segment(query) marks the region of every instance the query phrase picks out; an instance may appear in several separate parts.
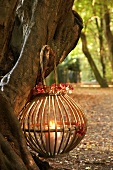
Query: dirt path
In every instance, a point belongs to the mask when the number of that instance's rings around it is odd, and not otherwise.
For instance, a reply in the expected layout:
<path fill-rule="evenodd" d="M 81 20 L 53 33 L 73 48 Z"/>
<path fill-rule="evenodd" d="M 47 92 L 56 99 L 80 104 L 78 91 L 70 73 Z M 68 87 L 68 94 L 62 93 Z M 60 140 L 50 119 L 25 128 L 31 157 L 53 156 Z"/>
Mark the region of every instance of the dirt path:
<path fill-rule="evenodd" d="M 76 102 L 80 104 L 84 111 L 88 121 L 88 127 L 86 136 L 84 138 L 78 146 L 65 157 L 59 158 L 50 159 L 48 160 L 50 164 L 54 169 L 59 170 L 113 170 L 113 88 L 103 88 L 105 89 L 97 88 L 75 88 L 72 95 L 71 95 L 75 100 Z"/>

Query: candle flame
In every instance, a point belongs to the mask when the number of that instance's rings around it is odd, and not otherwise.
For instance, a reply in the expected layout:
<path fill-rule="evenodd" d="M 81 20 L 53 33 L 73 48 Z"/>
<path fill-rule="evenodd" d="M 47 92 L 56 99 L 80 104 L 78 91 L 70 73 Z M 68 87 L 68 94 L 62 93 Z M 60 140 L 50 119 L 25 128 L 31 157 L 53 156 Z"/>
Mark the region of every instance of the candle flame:
<path fill-rule="evenodd" d="M 50 121 L 49 123 L 50 129 L 55 129 L 55 122 L 54 121 Z"/>

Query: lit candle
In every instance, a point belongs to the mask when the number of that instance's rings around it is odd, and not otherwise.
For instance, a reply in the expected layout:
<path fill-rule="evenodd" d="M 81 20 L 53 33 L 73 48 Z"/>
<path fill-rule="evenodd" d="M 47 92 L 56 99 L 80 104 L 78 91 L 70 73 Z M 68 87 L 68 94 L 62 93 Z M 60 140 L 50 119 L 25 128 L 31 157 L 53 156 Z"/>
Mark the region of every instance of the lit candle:
<path fill-rule="evenodd" d="M 56 132 L 55 131 L 55 125 L 54 121 L 50 121 L 49 126 L 50 130 L 50 136 L 48 131 L 48 133 L 45 133 L 46 141 L 46 148 L 47 152 L 51 153 L 50 152 L 50 150 L 53 155 L 54 152 L 55 144 L 55 140 L 56 140 L 56 151 L 57 153 L 60 145 L 61 139 L 62 135 L 61 137 L 61 132 Z M 60 129 L 60 127 L 57 127 L 57 129 Z M 56 133 L 56 138 L 55 137 L 55 133 Z M 51 131 L 52 129 L 53 131 L 52 133 Z"/>

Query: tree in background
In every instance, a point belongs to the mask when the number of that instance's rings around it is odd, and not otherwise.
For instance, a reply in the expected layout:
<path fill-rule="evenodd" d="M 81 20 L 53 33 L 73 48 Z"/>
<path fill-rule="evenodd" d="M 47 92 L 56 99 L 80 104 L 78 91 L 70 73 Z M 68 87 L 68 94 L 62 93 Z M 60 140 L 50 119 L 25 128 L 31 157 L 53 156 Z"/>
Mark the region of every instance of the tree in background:
<path fill-rule="evenodd" d="M 109 51 L 109 57 L 110 55 L 109 59 L 111 64 L 112 71 L 112 75 L 113 73 L 113 31 L 111 31 L 113 27 L 113 24 L 112 24 L 111 23 L 111 17 L 110 19 L 111 16 L 110 11 L 110 7 L 106 4 L 104 4 L 104 11 L 105 11 L 104 15 L 104 19 L 105 25 L 104 30 L 107 43 Z M 112 22 L 113 23 L 113 20 Z"/>
<path fill-rule="evenodd" d="M 94 61 L 89 51 L 87 46 L 87 42 L 85 33 L 82 32 L 81 36 L 82 44 L 82 48 L 83 52 L 87 58 L 90 65 L 95 75 L 96 80 L 97 80 L 101 87 L 108 87 L 108 84 L 107 84 L 105 79 L 101 76 L 97 68 L 97 66 L 96 66 Z"/>

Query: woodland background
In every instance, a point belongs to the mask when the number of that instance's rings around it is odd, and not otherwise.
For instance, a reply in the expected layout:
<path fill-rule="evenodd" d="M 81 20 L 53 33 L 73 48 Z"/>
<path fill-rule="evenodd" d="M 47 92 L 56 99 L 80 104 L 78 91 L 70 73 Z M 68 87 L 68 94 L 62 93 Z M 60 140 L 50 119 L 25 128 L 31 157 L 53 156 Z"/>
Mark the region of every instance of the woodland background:
<path fill-rule="evenodd" d="M 78 43 L 76 48 L 72 51 L 61 65 L 59 65 L 58 69 L 59 77 L 59 81 L 63 80 L 65 83 L 66 81 L 78 83 L 82 82 L 83 83 L 98 84 L 102 87 L 107 87 L 108 85 L 113 83 L 113 4 L 111 0 L 107 1 L 95 0 L 90 1 L 90 0 L 83 1 L 75 0 L 74 3 L 73 9 L 78 11 L 78 12 L 81 16 L 83 20 L 83 27 L 81 37 Z M 61 73 L 62 75 L 63 73 L 62 78 L 61 77 Z M 64 71 L 62 74 L 62 70 Z"/>

